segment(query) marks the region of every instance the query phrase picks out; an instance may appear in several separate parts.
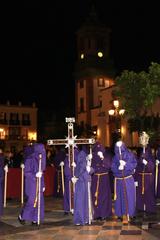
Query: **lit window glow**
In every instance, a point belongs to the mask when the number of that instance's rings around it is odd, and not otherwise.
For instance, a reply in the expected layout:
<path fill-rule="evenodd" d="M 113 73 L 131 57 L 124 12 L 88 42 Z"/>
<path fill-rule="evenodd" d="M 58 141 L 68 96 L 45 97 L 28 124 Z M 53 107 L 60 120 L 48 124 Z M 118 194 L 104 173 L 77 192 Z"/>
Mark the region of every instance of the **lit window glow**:
<path fill-rule="evenodd" d="M 119 107 L 119 101 L 118 100 L 114 100 L 113 103 L 114 107 L 117 108 Z"/>
<path fill-rule="evenodd" d="M 5 139 L 5 134 L 6 136 L 5 130 L 2 128 L 0 128 L 0 139 Z"/>
<path fill-rule="evenodd" d="M 125 109 L 120 109 L 119 112 L 120 115 L 123 115 L 125 111 Z"/>
<path fill-rule="evenodd" d="M 29 140 L 33 140 L 36 141 L 37 139 L 37 133 L 35 132 L 29 132 L 28 134 L 28 138 Z"/>
<path fill-rule="evenodd" d="M 80 57 L 82 59 L 84 59 L 84 54 L 82 53 Z"/>
<path fill-rule="evenodd" d="M 98 52 L 98 57 L 101 57 L 99 58 L 103 57 L 103 53 L 102 52 Z"/>
<path fill-rule="evenodd" d="M 98 127 L 97 132 L 97 137 L 100 137 L 101 135 L 100 129 Z"/>

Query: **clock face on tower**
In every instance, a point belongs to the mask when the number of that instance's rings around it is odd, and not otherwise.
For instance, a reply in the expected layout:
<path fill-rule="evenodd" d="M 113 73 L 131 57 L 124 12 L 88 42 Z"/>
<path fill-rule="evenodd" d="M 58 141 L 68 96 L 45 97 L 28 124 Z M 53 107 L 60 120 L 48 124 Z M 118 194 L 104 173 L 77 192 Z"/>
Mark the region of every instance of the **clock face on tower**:
<path fill-rule="evenodd" d="M 98 54 L 97 52 L 98 57 L 102 58 L 103 57 L 103 53 L 99 51 Z"/>

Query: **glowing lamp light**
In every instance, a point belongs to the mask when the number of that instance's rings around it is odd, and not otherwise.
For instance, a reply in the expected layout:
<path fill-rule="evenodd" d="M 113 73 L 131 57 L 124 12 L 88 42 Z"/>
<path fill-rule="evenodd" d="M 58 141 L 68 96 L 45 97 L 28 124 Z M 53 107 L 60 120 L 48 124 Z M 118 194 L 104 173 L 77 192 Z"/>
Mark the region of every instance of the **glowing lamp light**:
<path fill-rule="evenodd" d="M 112 115 L 110 116 L 114 115 L 115 111 L 112 109 L 108 111 L 109 115 Z"/>
<path fill-rule="evenodd" d="M 97 129 L 97 137 L 100 137 L 101 135 L 100 129 Z"/>
<path fill-rule="evenodd" d="M 98 57 L 101 57 L 99 58 L 103 57 L 103 53 L 102 52 L 98 52 Z"/>
<path fill-rule="evenodd" d="M 119 107 L 119 101 L 118 100 L 114 100 L 113 103 L 114 107 L 117 108 Z"/>
<path fill-rule="evenodd" d="M 84 55 L 83 52 L 80 56 L 81 59 L 84 59 Z"/>
<path fill-rule="evenodd" d="M 29 132 L 28 134 L 28 138 L 29 140 L 33 140 L 36 141 L 37 139 L 37 133 L 35 132 Z"/>
<path fill-rule="evenodd" d="M 120 115 L 123 115 L 125 111 L 125 109 L 120 109 L 119 112 Z"/>

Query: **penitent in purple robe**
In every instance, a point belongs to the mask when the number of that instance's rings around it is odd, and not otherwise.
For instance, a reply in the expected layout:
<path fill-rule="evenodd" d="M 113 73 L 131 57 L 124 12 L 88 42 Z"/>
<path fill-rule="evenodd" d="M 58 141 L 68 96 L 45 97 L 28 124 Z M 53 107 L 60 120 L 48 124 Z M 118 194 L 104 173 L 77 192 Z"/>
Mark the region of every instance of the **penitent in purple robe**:
<path fill-rule="evenodd" d="M 145 149 L 145 153 L 141 152 L 139 157 L 138 159 L 138 163 L 136 169 L 135 178 L 138 183 L 136 194 L 136 204 L 137 210 L 149 212 L 147 213 L 154 213 L 156 212 L 156 208 L 155 189 L 155 175 L 154 177 L 155 171 L 155 159 L 154 159 L 152 154 L 151 149 L 148 145 Z M 143 159 L 147 160 L 147 165 L 144 165 L 142 161 L 143 161 Z"/>
<path fill-rule="evenodd" d="M 1 153 L 0 156 L 0 217 L 3 213 L 3 193 L 4 179 L 4 157 Z"/>
<path fill-rule="evenodd" d="M 53 158 L 53 163 L 56 170 L 55 174 L 54 183 L 54 196 L 63 196 L 62 187 L 62 182 L 61 169 L 60 164 L 62 161 L 63 163 L 66 156 L 66 153 L 62 148 L 61 146 L 56 146 L 56 150 L 55 155 Z"/>
<path fill-rule="evenodd" d="M 71 206 L 70 202 L 71 198 L 71 194 L 69 189 L 70 189 L 69 187 L 71 183 L 71 179 L 73 176 L 71 169 L 69 165 L 69 159 L 68 154 L 67 154 L 64 161 L 64 189 L 63 206 L 64 210 L 66 213 L 71 211 Z M 77 157 L 79 152 L 77 148 L 75 148 L 74 151 L 74 161 L 76 164 L 77 160 Z"/>
<path fill-rule="evenodd" d="M 24 170 L 25 182 L 25 187 L 26 201 L 24 206 L 21 212 L 21 218 L 24 220 L 33 222 L 37 222 L 38 220 L 38 201 L 36 201 L 36 197 L 38 197 L 37 192 L 38 188 L 36 174 L 39 170 L 39 154 L 42 154 L 41 169 L 42 173 L 46 168 L 46 151 L 44 145 L 40 143 L 36 143 L 31 146 L 27 146 L 24 151 L 26 153 L 24 154 L 25 158 L 24 160 L 25 166 Z M 41 181 L 40 202 L 40 221 L 43 222 L 44 220 L 44 197 L 43 193 L 44 189 L 44 177 L 42 174 Z"/>
<path fill-rule="evenodd" d="M 83 150 L 81 150 L 78 155 L 78 157 L 75 169 L 75 177 L 79 178 L 75 184 L 74 201 L 74 224 L 77 225 L 84 225 L 88 223 L 89 223 L 89 200 L 91 204 L 91 197 L 89 186 L 90 186 L 91 178 L 90 174 L 87 172 L 86 167 L 87 163 L 86 159 L 87 155 Z"/>
<path fill-rule="evenodd" d="M 127 148 L 124 143 L 122 143 L 121 150 L 122 158 L 120 158 L 119 150 L 119 146 L 118 148 L 116 144 L 114 149 L 115 153 L 115 156 L 114 154 L 111 169 L 113 173 L 114 177 L 114 198 L 115 202 L 114 203 L 115 215 L 119 217 L 121 217 L 124 215 L 130 216 L 131 217 L 135 216 L 136 208 L 135 184 L 134 181 L 133 175 L 137 164 L 137 160 L 134 154 L 128 149 Z M 120 170 L 119 171 L 120 159 L 125 161 L 126 165 L 124 166 L 124 170 Z"/>
<path fill-rule="evenodd" d="M 156 176 L 158 176 L 157 181 L 157 182 L 156 197 L 159 198 L 160 198 L 160 145 L 159 145 L 157 150 L 156 159 L 159 160 L 158 167 L 157 165 L 158 171 L 158 175 Z"/>
<path fill-rule="evenodd" d="M 94 170 L 92 177 L 91 189 L 92 197 L 94 212 L 94 219 L 98 219 L 99 218 L 104 219 L 112 215 L 112 200 L 111 189 L 109 172 L 111 165 L 111 161 L 112 159 L 110 154 L 106 152 L 104 147 L 99 143 L 97 141 L 93 147 L 92 167 Z M 99 151 L 103 153 L 104 158 L 102 160 L 97 154 Z"/>

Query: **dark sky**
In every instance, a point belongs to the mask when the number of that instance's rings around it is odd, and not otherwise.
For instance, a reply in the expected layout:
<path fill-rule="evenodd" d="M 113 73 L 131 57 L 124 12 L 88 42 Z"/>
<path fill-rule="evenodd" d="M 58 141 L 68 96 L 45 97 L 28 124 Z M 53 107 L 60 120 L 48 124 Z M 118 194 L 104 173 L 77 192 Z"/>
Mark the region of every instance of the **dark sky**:
<path fill-rule="evenodd" d="M 147 70 L 151 62 L 160 62 L 160 22 L 159 5 L 150 1 L 149 3 L 138 1 L 115 1 L 99 0 L 95 1 L 87 0 L 70 0 L 59 1 L 55 0 L 53 1 L 45 1 L 36 3 L 25 1 L 22 14 L 14 22 L 15 13 L 9 14 L 10 29 L 9 37 L 7 44 L 9 45 L 7 53 L 7 64 L 9 68 L 6 75 L 6 80 L 2 83 L 8 88 L 6 92 L 1 93 L 1 102 L 10 99 L 11 103 L 21 101 L 27 105 L 35 101 L 38 107 L 49 109 L 56 111 L 60 106 L 61 110 L 64 106 L 70 106 L 74 109 L 74 80 L 72 75 L 76 58 L 76 45 L 75 32 L 81 26 L 88 15 L 93 1 L 99 18 L 105 25 L 110 27 L 112 31 L 111 40 L 111 56 L 114 60 L 116 68 L 120 71 L 124 69 L 139 71 L 143 70 Z M 55 87 L 51 86 L 55 83 Z"/>

